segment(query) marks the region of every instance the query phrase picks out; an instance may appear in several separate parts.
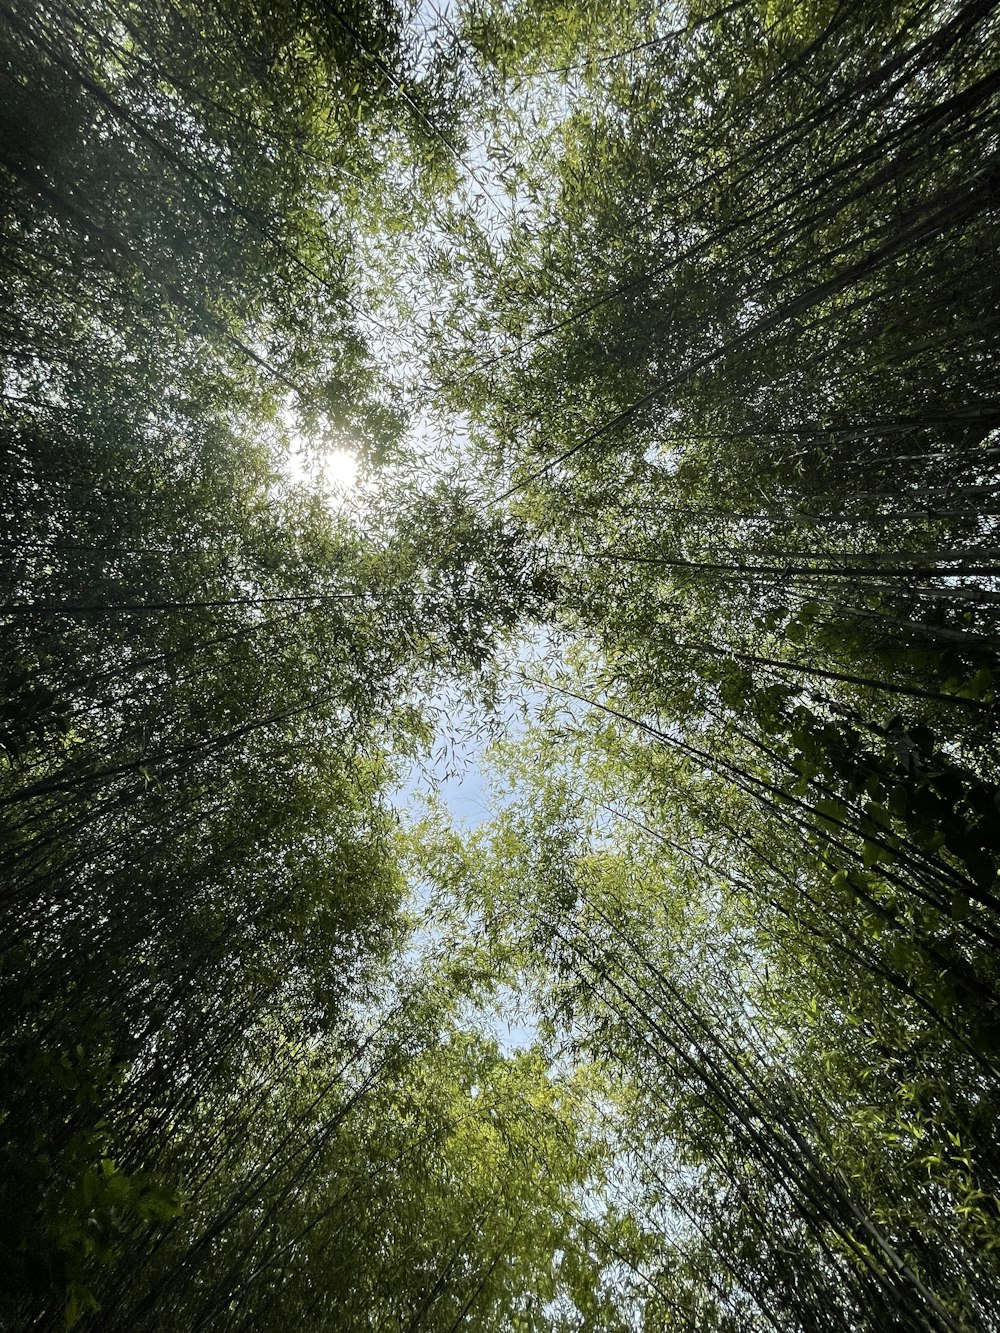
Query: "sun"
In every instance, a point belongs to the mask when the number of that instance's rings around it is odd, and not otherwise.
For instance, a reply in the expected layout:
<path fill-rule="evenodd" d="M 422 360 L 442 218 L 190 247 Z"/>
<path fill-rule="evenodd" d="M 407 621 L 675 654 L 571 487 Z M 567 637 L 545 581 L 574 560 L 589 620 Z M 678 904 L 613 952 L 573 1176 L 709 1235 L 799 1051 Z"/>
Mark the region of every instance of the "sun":
<path fill-rule="evenodd" d="M 341 448 L 320 451 L 300 444 L 289 451 L 285 466 L 285 473 L 292 482 L 335 495 L 343 495 L 350 491 L 356 483 L 358 468 L 358 459 L 352 451 Z"/>
<path fill-rule="evenodd" d="M 284 446 L 283 473 L 289 482 L 336 497 L 343 497 L 355 487 L 360 462 L 353 450 L 343 447 L 325 447 L 320 442 L 323 433 L 305 432 L 291 402 L 286 402 L 279 410 L 278 415 Z"/>
<path fill-rule="evenodd" d="M 323 489 L 338 492 L 348 491 L 355 485 L 358 469 L 358 459 L 351 451 L 344 449 L 333 449 L 315 457 L 311 471 L 317 485 Z"/>

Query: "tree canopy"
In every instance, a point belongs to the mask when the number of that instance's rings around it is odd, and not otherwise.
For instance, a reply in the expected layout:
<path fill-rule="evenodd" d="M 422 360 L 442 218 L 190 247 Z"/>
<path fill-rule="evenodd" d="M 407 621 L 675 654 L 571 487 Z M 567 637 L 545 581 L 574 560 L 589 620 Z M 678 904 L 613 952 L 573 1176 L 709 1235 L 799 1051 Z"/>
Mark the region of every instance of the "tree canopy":
<path fill-rule="evenodd" d="M 0 1330 L 603 1333 L 1000 1333 L 1000 768 L 997 751 L 1000 398 L 1000 6 L 993 0 L 424 1 L 0 0 L 0 1069 Z M 437 747 L 475 762 L 493 784 L 488 816 L 470 824 L 431 795 L 420 812 L 403 796 Z"/>

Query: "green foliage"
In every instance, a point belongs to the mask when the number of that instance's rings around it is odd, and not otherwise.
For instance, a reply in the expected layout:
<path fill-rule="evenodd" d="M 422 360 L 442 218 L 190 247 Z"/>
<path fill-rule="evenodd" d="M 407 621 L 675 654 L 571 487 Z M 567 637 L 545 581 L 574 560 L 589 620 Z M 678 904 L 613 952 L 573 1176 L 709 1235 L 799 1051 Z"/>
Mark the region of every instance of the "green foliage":
<path fill-rule="evenodd" d="M 461 5 L 60 2 L 0 8 L 0 551 L 0 964 L 0 1325 L 14 1329 L 423 1330 L 988 1333 L 1000 1327 L 1000 970 L 997 708 L 997 6 L 984 0 L 947 4 L 769 0 L 664 5 L 474 1 Z M 463 833 L 439 811 L 402 829 L 392 793 L 455 698 L 495 735 L 517 712 L 525 718 L 493 752 L 503 782 L 490 823 Z M 359 459 L 360 489 L 339 502 L 291 479 L 287 461 L 306 444 Z"/>

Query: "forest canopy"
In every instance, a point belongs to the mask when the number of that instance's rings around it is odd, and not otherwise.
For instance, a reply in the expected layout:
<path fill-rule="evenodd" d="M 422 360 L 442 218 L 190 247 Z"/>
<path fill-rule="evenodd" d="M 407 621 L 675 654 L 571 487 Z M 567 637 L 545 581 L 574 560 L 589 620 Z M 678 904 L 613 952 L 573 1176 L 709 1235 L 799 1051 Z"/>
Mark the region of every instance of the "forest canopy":
<path fill-rule="evenodd" d="M 350 0 L 0 0 L 0 1330 L 454 1333 L 1000 1333 L 1000 763 L 997 752 L 1000 625 L 1000 4 L 995 0 Z M 406 796 L 449 763 L 488 775 L 485 818 L 463 820 L 441 795 Z"/>

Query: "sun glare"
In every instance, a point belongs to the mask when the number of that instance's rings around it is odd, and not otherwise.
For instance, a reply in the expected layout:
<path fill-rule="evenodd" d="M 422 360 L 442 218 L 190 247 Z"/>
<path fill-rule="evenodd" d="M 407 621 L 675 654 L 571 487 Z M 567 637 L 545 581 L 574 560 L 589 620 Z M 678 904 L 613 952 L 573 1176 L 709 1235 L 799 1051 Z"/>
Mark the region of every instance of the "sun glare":
<path fill-rule="evenodd" d="M 311 474 L 314 478 L 317 485 L 325 489 L 336 491 L 345 491 L 351 489 L 357 480 L 358 460 L 351 451 L 343 449 L 336 449 L 328 452 L 315 460 Z"/>
<path fill-rule="evenodd" d="M 286 472 L 291 481 L 333 494 L 343 494 L 352 489 L 356 481 L 359 461 L 351 451 L 344 449 L 334 449 L 321 452 L 314 450 L 300 448 L 288 454 Z"/>
<path fill-rule="evenodd" d="M 332 496 L 344 496 L 355 486 L 358 469 L 358 459 L 352 450 L 345 448 L 327 448 L 301 429 L 291 405 L 286 403 L 277 415 L 284 430 L 284 439 L 287 450 L 283 469 L 289 481 Z"/>

